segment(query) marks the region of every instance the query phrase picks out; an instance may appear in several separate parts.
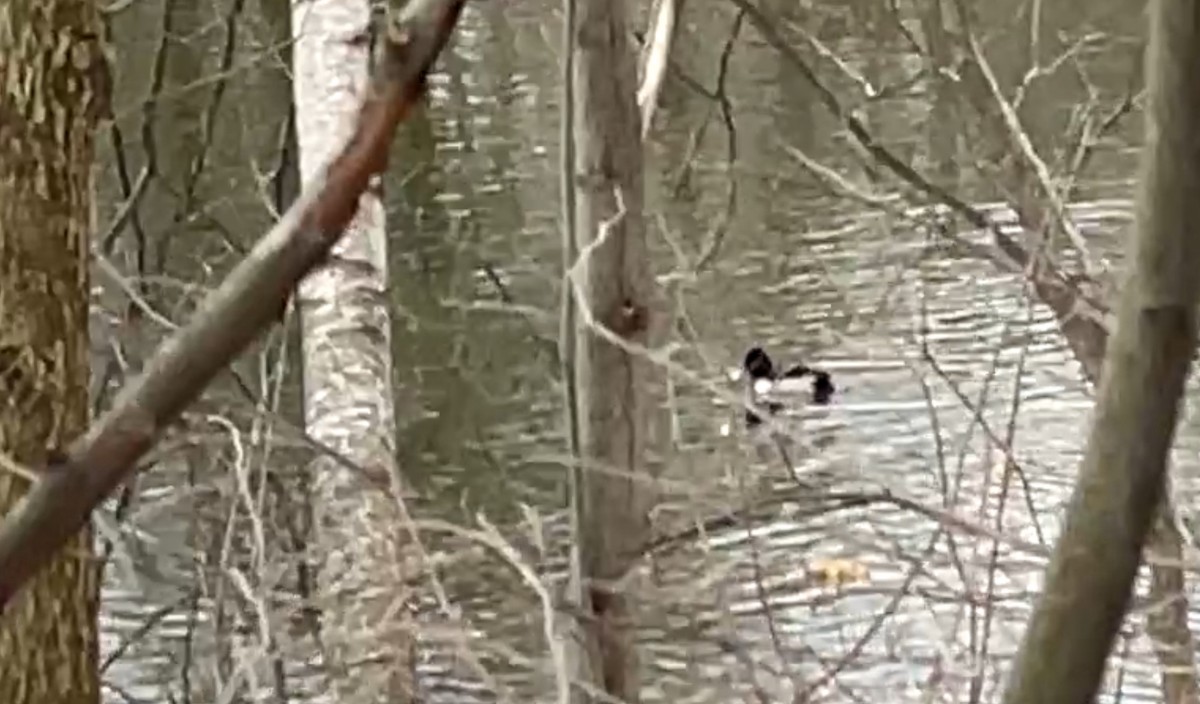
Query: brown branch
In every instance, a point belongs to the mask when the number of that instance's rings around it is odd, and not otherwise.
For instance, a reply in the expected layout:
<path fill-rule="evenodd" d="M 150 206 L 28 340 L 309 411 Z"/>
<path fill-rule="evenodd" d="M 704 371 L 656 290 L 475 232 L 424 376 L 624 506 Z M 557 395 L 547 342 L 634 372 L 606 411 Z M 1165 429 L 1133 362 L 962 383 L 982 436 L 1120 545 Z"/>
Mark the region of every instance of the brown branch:
<path fill-rule="evenodd" d="M 453 31 L 465 0 L 413 0 L 389 26 L 378 72 L 361 106 L 357 124 L 341 152 L 328 164 L 324 177 L 316 180 L 214 293 L 210 294 L 193 320 L 164 343 L 139 378 L 123 390 L 108 413 L 70 447 L 64 459 L 46 470 L 18 507 L 0 525 L 0 612 L 24 583 L 85 524 L 91 511 L 131 474 L 135 462 L 152 447 L 160 434 L 263 329 L 279 318 L 296 283 L 323 261 L 357 208 L 360 195 L 386 166 L 389 144 L 397 126 L 416 105 L 425 85 L 425 76 Z"/>
<path fill-rule="evenodd" d="M 787 42 L 777 28 L 777 22 L 751 0 L 730 0 L 734 5 L 743 10 L 764 39 L 805 79 L 825 107 L 846 129 L 865 153 L 917 192 L 946 207 L 975 227 L 992 235 L 993 246 L 976 245 L 955 237 L 956 246 L 989 260 L 1005 270 L 1023 274 L 1033 285 L 1041 301 L 1051 308 L 1073 352 L 1084 367 L 1085 376 L 1094 383 L 1098 381 L 1109 330 L 1109 310 L 1101 299 L 1080 287 L 1088 280 L 1075 280 L 1044 255 L 1029 251 L 1015 239 L 1003 232 L 984 214 L 952 193 L 930 181 L 878 142 L 862 122 L 842 105 L 833 91 L 821 81 L 799 52 Z"/>
<path fill-rule="evenodd" d="M 1200 60 L 1200 19 L 1193 1 L 1161 0 L 1149 4 L 1150 35 L 1146 56 L 1147 107 L 1137 198 L 1137 236 L 1128 242 L 1129 272 L 1122 287 L 1119 320 L 1112 335 L 1083 462 L 1038 602 L 1011 670 L 1004 703 L 1093 702 L 1102 686 L 1107 662 L 1132 599 L 1145 548 L 1163 517 L 1167 492 L 1168 462 L 1197 340 L 1200 243 L 1192 234 L 1200 177 L 1192 160 L 1200 145 L 1200 100 L 1191 68 Z M 1165 615 L 1180 627 L 1183 643 L 1169 633 L 1167 645 L 1185 653 L 1192 670 L 1192 644 L 1186 634 L 1186 623 Z M 1188 701 L 1198 700 L 1194 676 L 1173 691 Z M 1174 591 L 1183 584 L 1182 575 L 1170 575 L 1175 584 L 1162 586 Z M 1182 599 L 1182 592 L 1163 596 Z"/>
<path fill-rule="evenodd" d="M 695 273 L 703 271 L 711 263 L 718 253 L 724 241 L 730 224 L 737 211 L 738 192 L 735 168 L 738 157 L 738 132 L 733 116 L 733 109 L 726 87 L 731 57 L 743 23 L 744 13 L 739 11 L 732 24 L 729 35 L 720 55 L 718 72 L 715 90 L 721 119 L 727 134 L 725 167 L 728 184 L 726 194 L 725 208 L 707 234 L 704 245 L 692 268 Z"/>
<path fill-rule="evenodd" d="M 174 33 L 175 0 L 167 0 L 163 6 L 159 41 L 151 67 L 151 84 L 141 106 L 142 120 L 140 133 L 144 158 L 144 162 L 135 185 L 131 185 L 123 134 L 118 119 L 111 119 L 110 134 L 118 178 L 125 200 L 111 224 L 100 238 L 102 253 L 111 255 L 117 239 L 127 222 L 131 222 L 138 251 L 144 253 L 146 244 L 145 232 L 138 213 L 140 202 L 147 190 L 150 179 L 157 174 L 158 151 L 155 130 L 158 104 L 165 82 L 169 42 Z M 112 20 L 106 17 L 104 24 L 106 42 L 113 43 Z"/>

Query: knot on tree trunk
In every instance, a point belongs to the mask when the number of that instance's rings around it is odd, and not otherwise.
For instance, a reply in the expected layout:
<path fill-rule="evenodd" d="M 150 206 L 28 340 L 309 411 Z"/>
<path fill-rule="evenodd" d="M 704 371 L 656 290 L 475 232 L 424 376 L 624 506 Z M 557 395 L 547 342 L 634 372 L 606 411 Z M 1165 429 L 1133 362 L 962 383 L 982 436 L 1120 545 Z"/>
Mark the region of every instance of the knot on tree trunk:
<path fill-rule="evenodd" d="M 648 330 L 651 312 L 647 306 L 636 301 L 632 298 L 626 297 L 618 304 L 612 307 L 602 318 L 607 327 L 622 338 L 629 339 L 641 336 Z"/>

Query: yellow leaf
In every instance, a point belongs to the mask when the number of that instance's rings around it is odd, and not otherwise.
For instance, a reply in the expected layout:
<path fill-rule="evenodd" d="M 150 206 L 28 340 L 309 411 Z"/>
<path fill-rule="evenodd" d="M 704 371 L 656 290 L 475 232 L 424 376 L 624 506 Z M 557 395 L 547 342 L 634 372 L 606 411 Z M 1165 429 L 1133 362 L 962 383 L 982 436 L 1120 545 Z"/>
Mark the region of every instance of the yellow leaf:
<path fill-rule="evenodd" d="M 836 558 L 817 558 L 809 563 L 808 568 L 809 573 L 819 579 L 824 586 L 835 586 L 866 581 L 869 576 L 869 570 L 865 564 L 851 560 Z"/>

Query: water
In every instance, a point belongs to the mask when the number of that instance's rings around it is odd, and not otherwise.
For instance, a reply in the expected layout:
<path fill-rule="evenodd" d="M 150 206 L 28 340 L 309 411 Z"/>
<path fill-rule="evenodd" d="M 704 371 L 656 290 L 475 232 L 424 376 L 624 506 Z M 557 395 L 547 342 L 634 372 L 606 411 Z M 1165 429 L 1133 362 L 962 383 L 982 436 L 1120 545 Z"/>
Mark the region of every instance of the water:
<path fill-rule="evenodd" d="M 725 79 L 737 131 L 736 161 L 729 163 L 726 133 L 709 99 L 669 81 L 648 147 L 648 218 L 658 269 L 676 307 L 680 342 L 673 382 L 674 447 L 656 527 L 664 537 L 702 525 L 705 530 L 661 548 L 643 565 L 641 633 L 648 701 L 720 702 L 760 695 L 777 702 L 807 691 L 815 700 L 964 698 L 974 673 L 983 672 L 982 699 L 994 702 L 1027 617 L 1081 457 L 1092 399 L 1048 311 L 1027 301 L 1020 280 L 935 246 L 916 202 L 905 214 L 882 213 L 831 193 L 782 149 L 788 144 L 880 195 L 895 189 L 848 148 L 848 136 L 783 60 L 746 25 Z M 481 3 L 468 9 L 455 47 L 431 82 L 431 108 L 398 139 L 386 189 L 393 246 L 396 353 L 402 467 L 421 495 L 419 514 L 470 525 L 478 511 L 500 524 L 555 591 L 563 579 L 562 452 L 555 343 L 557 294 L 557 9 L 539 3 Z M 109 670 L 109 701 L 183 700 L 188 686 L 213 698 L 219 665 L 261 656 L 244 687 L 263 700 L 278 680 L 260 646 L 256 605 L 239 592 L 235 570 L 291 590 L 295 575 L 246 561 L 247 545 L 219 546 L 224 523 L 239 520 L 219 493 L 231 486 L 223 455 L 193 450 L 143 478 L 131 559 L 111 571 L 106 593 L 105 652 L 129 640 Z M 550 698 L 552 679 L 536 595 L 490 552 L 432 532 L 426 546 L 445 563 L 438 574 L 459 615 L 447 619 L 431 590 L 422 595 L 425 649 L 419 671 L 431 701 Z M 922 67 L 887 13 L 859 2 L 844 9 L 816 5 L 793 17 L 847 63 L 849 74 L 818 64 L 884 144 L 1001 221 L 1010 220 L 990 179 L 964 157 L 970 136 L 933 110 L 931 95 L 917 88 L 867 102 L 852 74 L 874 86 L 900 86 Z M 739 415 L 726 373 L 750 344 L 830 368 L 843 393 L 822 418 L 806 418 L 804 440 L 789 469 L 774 450 L 722 429 Z M 1134 115 L 1101 142 L 1070 211 L 1078 226 L 1116 268 L 1131 220 L 1131 179 L 1141 122 Z M 1115 101 L 1129 71 L 1126 46 L 1141 32 L 1140 13 L 1102 2 L 1089 17 L 1045 18 L 1048 27 L 1110 31 L 1115 45 L 1082 57 L 1106 100 Z M 733 14 L 724 4 L 710 17 L 689 8 L 676 61 L 710 90 Z M 1063 149 L 1063 126 L 1084 93 L 1064 70 L 1034 85 L 1027 117 L 1047 154 Z M 1156 698 L 1158 673 L 1143 637 L 1119 642 L 1109 683 L 1130 698 Z M 232 184 L 213 207 L 246 226 L 261 218 L 244 154 L 234 144 L 214 163 Z M 320 700 L 303 659 L 305 638 L 296 621 L 272 620 L 293 698 Z M 1180 431 L 1177 470 L 1182 495 L 1191 496 L 1199 434 L 1190 417 Z M 991 50 L 1002 77 L 1022 66 L 1021 32 L 1005 24 Z M 865 567 L 866 578 L 839 586 L 823 585 L 813 568 L 834 558 Z M 222 389 L 207 400 L 247 425 L 252 414 L 237 395 Z M 233 95 L 251 96 L 263 75 L 250 63 L 229 79 Z M 220 234 L 208 230 L 188 245 L 220 252 Z M 1010 445 L 1020 471 L 1005 478 L 1002 445 Z M 462 651 L 464 626 L 469 650 L 489 671 L 481 678 Z M 919 33 L 918 17 L 901 2 L 903 27 Z M 941 155 L 946 135 L 959 140 L 958 158 Z M 228 556 L 225 567 L 196 562 L 199 554 Z M 708 250 L 714 252 L 701 272 L 683 275 Z M 298 470 L 303 451 L 278 450 Z M 273 111 L 248 97 L 237 109 Z M 198 589 L 202 573 L 224 588 Z M 730 178 L 736 185 L 735 209 L 728 211 Z M 950 515 L 973 530 L 945 528 Z"/>

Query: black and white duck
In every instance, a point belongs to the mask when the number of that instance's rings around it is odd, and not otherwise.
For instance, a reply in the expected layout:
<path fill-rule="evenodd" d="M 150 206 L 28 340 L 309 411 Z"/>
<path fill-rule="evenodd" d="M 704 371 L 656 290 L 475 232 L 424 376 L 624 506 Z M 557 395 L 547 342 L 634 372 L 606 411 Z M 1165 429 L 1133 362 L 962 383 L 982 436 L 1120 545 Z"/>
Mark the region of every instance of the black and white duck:
<path fill-rule="evenodd" d="M 744 357 L 742 370 L 746 378 L 746 400 L 748 405 L 765 410 L 768 414 L 773 415 L 789 409 L 802 407 L 809 404 L 828 405 L 836 389 L 829 372 L 799 363 L 785 369 L 777 368 L 772 358 L 760 347 L 756 346 L 748 350 Z M 746 408 L 745 415 L 746 426 L 751 428 L 762 424 L 763 420 L 759 413 Z"/>

